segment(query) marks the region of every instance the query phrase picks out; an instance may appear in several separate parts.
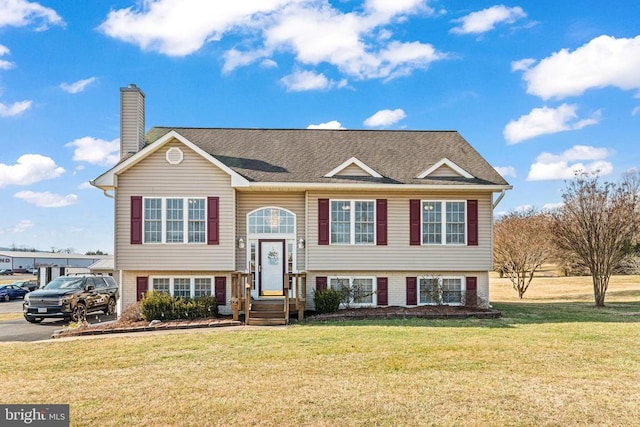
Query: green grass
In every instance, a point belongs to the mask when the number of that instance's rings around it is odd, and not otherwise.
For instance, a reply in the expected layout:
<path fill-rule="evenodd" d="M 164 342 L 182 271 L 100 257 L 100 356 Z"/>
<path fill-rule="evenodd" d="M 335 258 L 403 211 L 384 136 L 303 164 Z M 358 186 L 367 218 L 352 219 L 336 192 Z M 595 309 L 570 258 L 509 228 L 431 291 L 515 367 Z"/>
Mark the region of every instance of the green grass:
<path fill-rule="evenodd" d="M 180 333 L 146 334 L 20 344 L 0 344 L 0 357 L 4 360 L 21 360 L 23 369 L 0 371 L 1 403 L 70 403 L 72 425 L 131 426 L 154 425 L 254 425 L 279 426 L 444 425 L 537 426 L 638 425 L 640 414 L 640 278 L 635 276 L 612 283 L 609 306 L 598 310 L 589 299 L 590 284 L 585 279 L 537 278 L 522 302 L 504 281 L 492 280 L 493 306 L 503 311 L 503 318 L 492 320 L 391 320 L 297 325 L 281 329 L 239 330 L 206 329 Z"/>

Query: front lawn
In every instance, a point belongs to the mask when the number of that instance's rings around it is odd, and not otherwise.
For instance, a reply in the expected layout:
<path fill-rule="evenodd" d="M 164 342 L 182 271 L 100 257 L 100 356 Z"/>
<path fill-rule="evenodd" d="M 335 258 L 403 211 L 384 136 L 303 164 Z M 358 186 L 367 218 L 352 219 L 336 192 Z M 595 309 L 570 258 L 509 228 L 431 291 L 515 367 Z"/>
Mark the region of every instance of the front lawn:
<path fill-rule="evenodd" d="M 595 309 L 589 279 L 536 278 L 522 302 L 503 279 L 492 279 L 492 304 L 504 313 L 502 319 L 430 320 L 418 319 L 300 324 L 280 329 L 242 330 L 208 329 L 185 332 L 63 340 L 43 343 L 0 344 L 1 360 L 20 361 L 19 367 L 0 371 L 1 403 L 70 403 L 72 425 L 128 426 L 157 425 L 263 425 L 272 426 L 451 425 L 531 426 L 550 425 L 637 425 L 640 415 L 640 276 L 613 279 L 605 309 Z"/>

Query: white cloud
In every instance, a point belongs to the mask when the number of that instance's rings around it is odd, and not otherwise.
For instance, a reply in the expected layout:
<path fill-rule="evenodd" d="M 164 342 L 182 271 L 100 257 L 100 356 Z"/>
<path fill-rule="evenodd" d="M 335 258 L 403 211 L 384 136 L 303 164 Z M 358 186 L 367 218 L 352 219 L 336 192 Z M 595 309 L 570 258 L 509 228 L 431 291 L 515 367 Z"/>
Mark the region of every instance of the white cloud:
<path fill-rule="evenodd" d="M 636 116 L 639 112 L 640 114 L 640 106 L 639 106 L 637 107 L 636 107 L 632 110 L 631 115 L 634 116 Z"/>
<path fill-rule="evenodd" d="M 28 203 L 38 206 L 38 207 L 53 208 L 63 207 L 77 203 L 78 197 L 74 194 L 69 194 L 65 196 L 48 192 L 21 191 L 15 194 L 14 197 L 23 200 Z"/>
<path fill-rule="evenodd" d="M 13 68 L 15 64 L 9 61 L 4 60 L 0 60 L 0 70 L 7 70 Z M 0 44 L 0 56 L 3 56 L 10 53 L 10 50 L 5 46 Z"/>
<path fill-rule="evenodd" d="M 526 58 L 521 60 L 515 61 L 511 63 L 511 70 L 514 71 L 525 71 L 529 69 L 536 61 L 535 59 L 530 58 Z"/>
<path fill-rule="evenodd" d="M 405 112 L 401 109 L 397 109 L 393 110 L 385 109 L 377 112 L 368 118 L 364 121 L 364 125 L 370 127 L 374 127 L 385 126 L 393 124 L 405 118 L 406 116 Z"/>
<path fill-rule="evenodd" d="M 550 211 L 554 211 L 560 208 L 565 204 L 561 202 L 557 203 L 547 203 L 543 205 L 542 210 L 545 211 L 549 212 Z"/>
<path fill-rule="evenodd" d="M 609 162 L 604 160 L 614 153 L 608 149 L 589 146 L 577 145 L 559 154 L 554 154 L 546 152 L 541 153 L 536 159 L 536 162 L 532 164 L 527 179 L 529 181 L 572 179 L 578 172 L 593 173 L 602 176 L 608 175 L 613 172 L 613 165 Z"/>
<path fill-rule="evenodd" d="M 525 68 L 523 78 L 527 84 L 527 93 L 538 96 L 546 100 L 552 98 L 560 99 L 572 96 L 578 96 L 590 89 L 612 86 L 624 90 L 640 90 L 640 35 L 633 38 L 616 38 L 605 35 L 601 35 L 573 51 L 563 49 L 540 61 L 534 67 L 532 62 Z"/>
<path fill-rule="evenodd" d="M 90 78 L 79 80 L 73 83 L 62 83 L 60 86 L 64 91 L 69 93 L 74 94 L 81 92 L 85 90 L 87 86 L 91 84 L 97 80 L 96 77 L 90 77 Z"/>
<path fill-rule="evenodd" d="M 82 190 L 91 189 L 95 188 L 89 183 L 91 182 L 84 182 L 79 185 L 78 185 L 77 189 Z"/>
<path fill-rule="evenodd" d="M 10 117 L 19 115 L 31 107 L 32 101 L 28 100 L 16 102 L 11 105 L 7 105 L 0 102 L 0 117 Z"/>
<path fill-rule="evenodd" d="M 319 74 L 312 71 L 304 71 L 296 70 L 291 74 L 284 77 L 279 81 L 286 87 L 286 89 L 291 92 L 295 92 L 315 90 L 325 90 L 333 87 L 337 87 L 341 88 L 346 86 L 346 80 L 341 80 L 340 82 L 336 82 L 327 78 L 324 74 L 320 73 Z"/>
<path fill-rule="evenodd" d="M 307 129 L 337 129 L 341 130 L 345 129 L 340 122 L 336 120 L 333 120 L 328 122 L 317 124 L 311 124 L 307 126 Z"/>
<path fill-rule="evenodd" d="M 36 154 L 25 154 L 18 158 L 17 163 L 13 165 L 0 164 L 0 188 L 10 185 L 29 185 L 41 181 L 56 178 L 65 172 L 64 168 L 57 166 L 51 158 Z"/>
<path fill-rule="evenodd" d="M 427 68 L 432 62 L 444 59 L 447 55 L 436 50 L 432 45 L 417 41 L 401 42 L 392 40 L 387 26 L 400 23 L 409 15 L 421 13 L 432 14 L 433 10 L 427 6 L 425 0 L 367 0 L 362 6 L 354 6 L 353 11 L 345 11 L 334 8 L 327 0 L 262 0 L 227 2 L 207 2 L 199 0 L 158 0 L 141 2 L 138 8 L 132 7 L 111 11 L 99 29 L 108 35 L 139 46 L 143 49 L 155 51 L 171 56 L 184 56 L 196 52 L 207 43 L 221 40 L 227 35 L 243 34 L 242 51 L 235 47 L 225 53 L 223 72 L 229 72 L 239 67 L 270 59 L 273 54 L 293 54 L 297 66 L 316 66 L 321 63 L 332 64 L 343 74 L 360 79 L 382 78 L 386 79 L 409 74 L 414 70 Z"/>
<path fill-rule="evenodd" d="M 479 11 L 473 12 L 452 22 L 460 23 L 460 25 L 451 29 L 449 33 L 460 34 L 481 34 L 493 30 L 496 24 L 503 23 L 513 23 L 518 20 L 527 16 L 522 7 L 507 7 L 503 5 L 497 5 Z"/>
<path fill-rule="evenodd" d="M 503 134 L 506 140 L 510 144 L 516 144 L 525 140 L 542 135 L 572 130 L 578 130 L 589 125 L 597 124 L 600 119 L 600 111 L 596 111 L 590 118 L 582 119 L 578 119 L 576 111 L 578 105 L 565 103 L 556 108 L 546 107 L 535 108 L 528 114 L 508 123 L 503 130 Z"/>
<path fill-rule="evenodd" d="M 109 141 L 91 137 L 83 137 L 65 144 L 65 147 L 75 147 L 73 158 L 74 161 L 85 162 L 96 165 L 109 166 L 116 164 L 119 160 L 119 138 Z"/>
<path fill-rule="evenodd" d="M 0 10 L 3 10 L 0 14 L 0 28 L 7 26 L 21 27 L 33 24 L 37 24 L 36 31 L 46 30 L 51 25 L 64 25 L 63 19 L 59 16 L 55 10 L 43 6 L 36 2 L 30 2 L 26 0 L 0 0 Z"/>
<path fill-rule="evenodd" d="M 28 220 L 22 220 L 17 224 L 15 225 L 12 231 L 15 233 L 20 233 L 24 232 L 35 225 L 32 221 Z"/>
<path fill-rule="evenodd" d="M 516 170 L 513 166 L 509 166 L 501 167 L 497 166 L 493 168 L 502 176 L 505 177 L 510 176 L 515 178 L 517 176 L 516 174 Z"/>

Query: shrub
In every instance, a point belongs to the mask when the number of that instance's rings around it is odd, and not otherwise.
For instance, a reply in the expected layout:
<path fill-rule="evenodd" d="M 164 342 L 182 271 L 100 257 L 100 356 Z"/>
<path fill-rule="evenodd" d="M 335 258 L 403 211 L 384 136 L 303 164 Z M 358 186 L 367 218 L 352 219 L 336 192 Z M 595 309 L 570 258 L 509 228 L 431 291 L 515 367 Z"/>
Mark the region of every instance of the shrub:
<path fill-rule="evenodd" d="M 140 301 L 135 303 L 131 304 L 124 309 L 121 315 L 118 319 L 118 321 L 123 322 L 136 322 L 144 319 L 141 310 L 141 305 Z"/>
<path fill-rule="evenodd" d="M 194 319 L 199 318 L 214 317 L 218 315 L 218 309 L 215 297 L 209 296 L 198 297 L 193 299 L 185 298 L 175 298 L 166 293 L 162 292 L 151 291 L 146 294 L 141 303 L 141 311 L 145 321 L 158 320 L 165 321 L 177 319 Z"/>
<path fill-rule="evenodd" d="M 323 289 L 318 291 L 314 291 L 314 303 L 316 310 L 319 314 L 337 312 L 339 308 L 341 302 L 342 296 L 340 292 L 334 289 Z"/>

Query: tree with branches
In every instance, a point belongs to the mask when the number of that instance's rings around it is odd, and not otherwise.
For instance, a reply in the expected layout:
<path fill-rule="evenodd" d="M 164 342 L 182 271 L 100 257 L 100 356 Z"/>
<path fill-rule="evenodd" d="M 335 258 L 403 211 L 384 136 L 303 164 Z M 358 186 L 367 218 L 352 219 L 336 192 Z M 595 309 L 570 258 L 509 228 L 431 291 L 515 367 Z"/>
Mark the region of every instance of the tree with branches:
<path fill-rule="evenodd" d="M 535 274 L 549 258 L 552 252 L 552 247 L 548 233 L 550 218 L 547 214 L 538 212 L 532 209 L 521 211 L 515 211 L 507 214 L 496 221 L 494 228 L 494 265 L 503 275 L 509 278 L 518 295 L 522 299 L 530 284 Z"/>
<path fill-rule="evenodd" d="M 637 238 L 639 221 L 637 185 L 635 187 L 632 177 L 627 177 L 619 184 L 600 181 L 597 175 L 579 173 L 574 180 L 568 183 L 563 191 L 563 206 L 552 214 L 553 220 L 554 242 L 559 249 L 575 255 L 581 264 L 587 267 L 592 277 L 596 307 L 604 307 L 609 280 L 615 269 L 621 266 L 629 252 L 628 248 Z"/>

